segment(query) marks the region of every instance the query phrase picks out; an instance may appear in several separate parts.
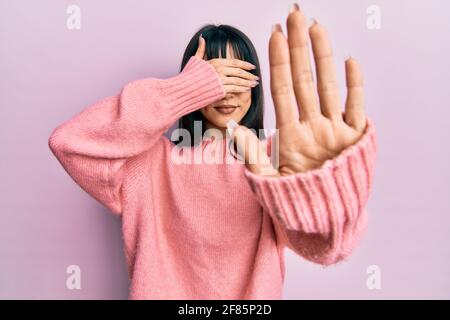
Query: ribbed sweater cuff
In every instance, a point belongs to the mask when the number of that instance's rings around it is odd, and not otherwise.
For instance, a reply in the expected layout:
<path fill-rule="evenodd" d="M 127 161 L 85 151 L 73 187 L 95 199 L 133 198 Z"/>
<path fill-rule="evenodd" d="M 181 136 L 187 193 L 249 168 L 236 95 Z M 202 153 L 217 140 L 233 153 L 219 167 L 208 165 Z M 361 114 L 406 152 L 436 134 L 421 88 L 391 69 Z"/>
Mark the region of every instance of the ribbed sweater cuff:
<path fill-rule="evenodd" d="M 320 168 L 309 171 L 281 177 L 273 177 L 254 174 L 246 168 L 244 173 L 261 205 L 286 229 L 314 233 L 327 234 L 337 226 L 347 222 L 355 222 L 363 212 L 371 188 L 377 145 L 375 130 L 372 121 L 368 120 L 364 135 L 354 144 L 343 150 L 337 157 L 325 161 Z"/>
<path fill-rule="evenodd" d="M 171 78 L 159 80 L 162 97 L 162 102 L 165 108 L 172 109 L 173 118 L 177 119 L 183 115 L 204 107 L 224 97 L 225 95 L 225 90 L 221 80 L 214 67 L 202 59 L 192 56 L 187 63 L 181 73 Z"/>

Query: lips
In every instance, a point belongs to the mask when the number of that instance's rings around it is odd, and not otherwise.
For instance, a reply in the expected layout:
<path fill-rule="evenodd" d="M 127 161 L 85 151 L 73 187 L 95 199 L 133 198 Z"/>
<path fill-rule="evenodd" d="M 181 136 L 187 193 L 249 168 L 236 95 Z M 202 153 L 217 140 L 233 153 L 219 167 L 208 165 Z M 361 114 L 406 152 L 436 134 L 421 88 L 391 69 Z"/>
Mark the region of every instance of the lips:
<path fill-rule="evenodd" d="M 222 105 L 220 106 L 214 107 L 215 110 L 222 114 L 230 114 L 234 112 L 238 107 L 236 106 L 226 105 Z"/>

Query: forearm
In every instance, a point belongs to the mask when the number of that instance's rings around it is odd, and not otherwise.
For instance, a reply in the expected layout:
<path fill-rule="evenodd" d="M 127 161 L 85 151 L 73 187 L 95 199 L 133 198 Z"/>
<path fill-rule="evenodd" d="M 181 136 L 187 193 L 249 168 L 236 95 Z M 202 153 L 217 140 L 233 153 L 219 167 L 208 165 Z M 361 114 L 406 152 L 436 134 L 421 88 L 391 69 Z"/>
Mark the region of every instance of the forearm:
<path fill-rule="evenodd" d="M 120 196 L 120 190 L 127 162 L 152 148 L 158 140 L 162 138 L 163 134 L 178 117 L 203 107 L 224 96 L 224 90 L 221 82 L 211 65 L 193 56 L 181 73 L 169 79 L 148 78 L 134 81 L 126 85 L 119 95 L 100 100 L 54 129 L 48 141 L 50 149 L 73 179 L 86 191 L 115 212 L 121 211 Z"/>
<path fill-rule="evenodd" d="M 365 208 L 369 195 L 372 183 L 375 158 L 377 146 L 374 126 L 369 122 L 365 132 L 360 141 L 342 151 L 336 158 L 328 160 L 318 169 L 277 178 L 256 175 L 246 170 L 246 176 L 256 196 L 266 211 L 270 214 L 278 232 L 285 241 L 285 245 L 309 260 L 326 265 L 338 262 L 349 255 L 360 239 L 367 225 L 367 219 Z"/>

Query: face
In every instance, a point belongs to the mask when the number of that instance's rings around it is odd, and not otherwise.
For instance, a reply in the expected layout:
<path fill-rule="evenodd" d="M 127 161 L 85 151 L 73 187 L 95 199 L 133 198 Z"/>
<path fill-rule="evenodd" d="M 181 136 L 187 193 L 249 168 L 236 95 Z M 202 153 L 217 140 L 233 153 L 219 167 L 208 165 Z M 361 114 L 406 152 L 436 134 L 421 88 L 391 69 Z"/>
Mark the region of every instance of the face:
<path fill-rule="evenodd" d="M 247 92 L 235 93 L 227 93 L 225 97 L 201 109 L 200 111 L 206 120 L 206 129 L 215 128 L 222 131 L 226 130 L 226 124 L 231 118 L 238 123 L 242 120 L 250 107 L 251 103 L 251 90 Z M 236 58 L 231 47 L 228 44 L 227 49 L 227 58 Z M 229 106 L 226 108 L 223 106 Z"/>

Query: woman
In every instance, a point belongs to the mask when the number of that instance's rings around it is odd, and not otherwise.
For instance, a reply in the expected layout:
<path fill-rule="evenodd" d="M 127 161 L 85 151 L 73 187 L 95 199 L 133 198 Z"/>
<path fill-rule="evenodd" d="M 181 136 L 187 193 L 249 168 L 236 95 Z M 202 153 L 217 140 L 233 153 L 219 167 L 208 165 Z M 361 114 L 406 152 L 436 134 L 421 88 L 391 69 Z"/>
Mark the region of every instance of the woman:
<path fill-rule="evenodd" d="M 181 73 L 169 79 L 146 78 L 128 83 L 118 95 L 97 102 L 55 129 L 49 140 L 49 146 L 71 177 L 87 192 L 121 218 L 126 257 L 131 282 L 130 299 L 281 299 L 285 271 L 284 248 L 289 248 L 306 259 L 324 265 L 334 264 L 347 257 L 358 242 L 367 224 L 365 208 L 371 186 L 376 148 L 375 132 L 372 124 L 364 115 L 361 72 L 355 59 L 346 60 L 347 98 L 344 114 L 341 109 L 330 44 L 323 26 L 316 22 L 308 28 L 306 18 L 295 3 L 287 19 L 288 39 L 284 36 L 279 24 L 275 25 L 269 43 L 271 91 L 276 113 L 277 135 L 264 140 L 259 129 L 263 128 L 262 87 L 255 82 L 260 76 L 259 62 L 253 46 L 245 35 L 230 26 L 206 26 L 193 37 L 186 52 Z M 225 150 L 231 140 L 237 147 L 237 155 L 226 151 L 219 162 L 195 161 L 175 161 L 174 155 L 189 154 L 193 151 L 208 155 Z M 183 143 L 176 145 L 162 134 L 179 118 Z M 308 44 L 311 40 L 317 75 L 317 98 L 311 71 Z M 201 139 L 184 139 L 194 134 L 196 122 L 203 126 Z M 231 160 L 241 155 L 245 163 Z M 277 164 L 270 164 L 276 150 Z"/>

